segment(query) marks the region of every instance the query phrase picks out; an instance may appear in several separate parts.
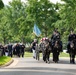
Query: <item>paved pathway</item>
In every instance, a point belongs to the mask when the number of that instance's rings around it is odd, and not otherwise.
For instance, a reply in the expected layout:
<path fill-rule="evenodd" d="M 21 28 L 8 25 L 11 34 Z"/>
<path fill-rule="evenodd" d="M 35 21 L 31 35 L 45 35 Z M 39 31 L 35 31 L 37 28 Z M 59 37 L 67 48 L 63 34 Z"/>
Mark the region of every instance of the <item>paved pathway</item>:
<path fill-rule="evenodd" d="M 14 60 L 14 63 L 7 67 L 3 68 L 0 69 L 0 75 L 40 75 L 38 74 L 43 75 L 76 75 L 76 64 L 69 64 L 69 59 L 67 58 L 60 58 L 60 59 L 59 63 L 53 63 L 52 59 L 50 59 L 50 64 L 48 64 L 42 61 L 44 60 L 41 59 L 38 61 L 32 58 L 14 58 L 15 62 Z"/>

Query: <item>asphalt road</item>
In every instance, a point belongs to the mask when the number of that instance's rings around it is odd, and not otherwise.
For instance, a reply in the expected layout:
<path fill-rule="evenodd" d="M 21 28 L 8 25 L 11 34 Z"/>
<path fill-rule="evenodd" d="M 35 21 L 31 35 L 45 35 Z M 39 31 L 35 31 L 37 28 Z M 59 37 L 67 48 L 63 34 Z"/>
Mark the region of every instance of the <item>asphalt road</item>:
<path fill-rule="evenodd" d="M 0 68 L 0 75 L 76 75 L 76 64 L 71 64 L 69 63 L 69 59 L 67 58 L 60 58 L 60 59 L 59 63 L 53 63 L 52 59 L 50 57 L 50 64 L 48 64 L 44 62 L 43 62 L 42 58 L 38 61 L 32 58 L 14 58 L 14 63 L 13 63 L 9 66 L 8 67 Z"/>

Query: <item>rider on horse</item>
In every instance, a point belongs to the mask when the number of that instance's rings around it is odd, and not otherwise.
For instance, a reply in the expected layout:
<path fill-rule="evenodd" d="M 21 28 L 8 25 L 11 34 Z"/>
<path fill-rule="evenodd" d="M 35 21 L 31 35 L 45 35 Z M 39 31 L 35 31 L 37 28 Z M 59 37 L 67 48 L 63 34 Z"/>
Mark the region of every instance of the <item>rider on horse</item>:
<path fill-rule="evenodd" d="M 57 29 L 55 29 L 53 34 L 51 38 L 52 46 L 54 46 L 56 41 L 59 41 L 59 43 L 62 47 L 61 37 L 60 39 L 60 34 Z"/>
<path fill-rule="evenodd" d="M 76 50 L 75 52 L 76 46 L 76 33 L 75 35 L 72 29 L 68 38 L 68 42 L 67 49 L 67 53 L 69 53 L 70 57 L 70 63 L 75 63 L 75 59 L 74 61 L 75 58 L 75 56 Z"/>
<path fill-rule="evenodd" d="M 54 62 L 58 62 L 59 58 L 60 51 L 61 53 L 62 51 L 62 42 L 60 38 L 60 33 L 56 30 L 55 29 L 54 33 L 51 38 L 52 43 L 52 47 L 53 59 Z"/>

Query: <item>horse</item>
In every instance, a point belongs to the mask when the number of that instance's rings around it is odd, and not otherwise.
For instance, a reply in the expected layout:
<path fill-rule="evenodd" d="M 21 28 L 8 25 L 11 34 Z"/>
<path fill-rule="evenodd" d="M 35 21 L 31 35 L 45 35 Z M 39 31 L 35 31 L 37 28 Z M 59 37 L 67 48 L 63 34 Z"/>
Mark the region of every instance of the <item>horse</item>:
<path fill-rule="evenodd" d="M 41 47 L 40 47 L 42 51 L 43 56 L 43 60 L 47 63 L 50 63 L 49 59 L 50 57 L 51 47 L 49 43 L 49 42 L 48 38 L 47 40 L 45 40 L 41 43 Z"/>
<path fill-rule="evenodd" d="M 57 63 L 58 63 L 59 59 L 59 55 L 61 51 L 62 53 L 62 44 L 60 43 L 63 43 L 59 40 L 58 41 L 57 39 L 52 47 L 53 59 L 54 62 Z"/>
<path fill-rule="evenodd" d="M 68 44 L 67 48 L 70 58 L 70 63 L 75 64 L 75 60 L 76 48 L 76 41 L 74 40 L 72 41 Z"/>

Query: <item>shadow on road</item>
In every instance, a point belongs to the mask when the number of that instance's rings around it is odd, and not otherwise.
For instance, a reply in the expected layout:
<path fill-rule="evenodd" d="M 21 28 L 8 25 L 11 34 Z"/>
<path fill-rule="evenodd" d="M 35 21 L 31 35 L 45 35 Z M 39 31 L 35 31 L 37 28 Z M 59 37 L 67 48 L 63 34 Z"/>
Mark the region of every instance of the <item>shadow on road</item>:
<path fill-rule="evenodd" d="M 12 74 L 13 75 L 40 75 L 38 74 L 43 75 L 75 75 L 76 73 L 76 69 L 65 69 L 53 68 L 39 67 L 28 67 L 30 68 L 23 67 L 20 67 L 16 68 L 8 68 L 9 72 L 8 70 L 8 74 L 7 71 L 3 72 L 4 73 L 0 72 L 0 75 L 8 75 Z M 12 71 L 13 69 L 13 73 Z M 2 73 L 3 74 L 1 74 L 1 73 Z M 9 73 L 10 73 L 10 74 L 9 74 Z"/>

